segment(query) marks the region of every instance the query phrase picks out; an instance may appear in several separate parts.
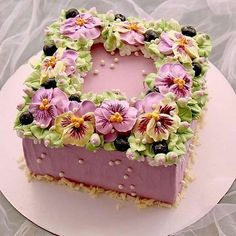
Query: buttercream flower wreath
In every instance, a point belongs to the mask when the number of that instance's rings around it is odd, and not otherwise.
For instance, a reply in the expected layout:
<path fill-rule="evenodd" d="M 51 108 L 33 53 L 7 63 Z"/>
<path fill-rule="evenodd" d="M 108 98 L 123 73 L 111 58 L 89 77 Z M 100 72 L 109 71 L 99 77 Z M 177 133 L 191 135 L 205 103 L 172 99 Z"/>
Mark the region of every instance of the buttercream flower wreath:
<path fill-rule="evenodd" d="M 34 70 L 25 82 L 26 86 L 24 102 L 18 105 L 19 112 L 15 124 L 15 128 L 20 136 L 28 138 L 34 138 L 36 143 L 43 141 L 46 146 L 59 147 L 66 145 L 76 145 L 92 151 L 102 148 L 108 151 L 118 150 L 126 153 L 127 158 L 134 160 L 142 161 L 146 158 L 150 165 L 175 165 L 186 152 L 187 142 L 193 135 L 194 120 L 198 119 L 207 100 L 207 95 L 204 77 L 208 66 L 207 58 L 211 49 L 211 43 L 208 35 L 196 32 L 194 28 L 190 26 L 181 27 L 175 20 L 153 20 L 147 21 L 114 13 L 110 11 L 104 14 L 97 13 L 95 8 L 89 10 L 81 9 L 71 9 L 67 11 L 62 11 L 59 20 L 50 25 L 46 30 L 45 43 L 40 59 L 32 64 Z M 108 91 L 101 94 L 89 93 L 83 93 L 83 84 L 86 80 L 86 75 L 92 68 L 91 46 L 98 43 L 102 43 L 106 51 L 112 52 L 116 50 L 124 57 L 139 50 L 147 58 L 152 58 L 158 71 L 148 74 L 145 79 L 146 90 L 136 97 L 129 99 L 122 93 L 115 91 Z"/>

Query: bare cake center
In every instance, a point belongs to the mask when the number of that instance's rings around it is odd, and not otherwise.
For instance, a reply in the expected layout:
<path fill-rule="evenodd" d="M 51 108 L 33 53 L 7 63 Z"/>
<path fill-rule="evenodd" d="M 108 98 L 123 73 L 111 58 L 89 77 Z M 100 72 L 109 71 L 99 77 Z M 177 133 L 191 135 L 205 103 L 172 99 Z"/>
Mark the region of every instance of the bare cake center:
<path fill-rule="evenodd" d="M 93 45 L 91 52 L 93 65 L 91 71 L 86 75 L 84 83 L 84 92 L 90 92 L 99 93 L 112 90 L 117 89 L 124 93 L 130 98 L 138 95 L 144 90 L 144 86 L 143 82 L 147 74 L 154 72 L 156 72 L 156 69 L 152 59 L 145 58 L 141 52 L 137 52 L 133 53 L 129 56 L 120 56 L 119 52 L 111 53 L 107 52 L 101 44 Z"/>

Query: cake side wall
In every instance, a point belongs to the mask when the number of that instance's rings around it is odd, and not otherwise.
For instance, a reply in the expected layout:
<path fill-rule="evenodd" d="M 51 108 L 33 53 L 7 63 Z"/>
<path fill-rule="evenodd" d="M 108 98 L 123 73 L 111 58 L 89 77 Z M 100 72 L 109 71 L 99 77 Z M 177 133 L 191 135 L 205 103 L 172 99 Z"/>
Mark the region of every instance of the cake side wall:
<path fill-rule="evenodd" d="M 152 167 L 146 162 L 140 162 L 127 159 L 124 153 L 116 151 L 108 152 L 102 149 L 95 152 L 91 152 L 85 149 L 70 145 L 60 148 L 51 148 L 47 147 L 42 144 L 34 144 L 33 140 L 24 138 L 23 141 L 24 152 L 27 165 L 30 171 L 36 174 L 43 175 L 50 175 L 57 179 L 64 177 L 70 180 L 88 185 L 98 186 L 103 188 L 138 196 L 148 198 L 150 198 L 168 203 L 174 203 L 176 199 L 179 190 L 178 183 L 183 174 L 177 172 L 183 172 L 183 168 L 178 167 L 179 165 L 183 165 L 182 160 L 180 164 L 167 167 L 162 166 L 156 167 Z"/>

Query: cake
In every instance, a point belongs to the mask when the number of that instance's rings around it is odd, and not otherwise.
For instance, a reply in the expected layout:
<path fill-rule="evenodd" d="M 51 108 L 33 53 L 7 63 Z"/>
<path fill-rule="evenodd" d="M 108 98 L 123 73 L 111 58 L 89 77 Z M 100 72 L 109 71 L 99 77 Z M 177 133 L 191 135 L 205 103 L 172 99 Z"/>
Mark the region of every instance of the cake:
<path fill-rule="evenodd" d="M 89 10 L 83 9 L 62 10 L 59 19 L 48 27 L 45 31 L 43 51 L 33 60 L 29 60 L 32 66 L 32 73 L 26 78 L 23 101 L 17 106 L 18 112 L 14 127 L 18 135 L 22 140 L 25 161 L 31 178 L 48 180 L 87 190 L 91 192 L 106 192 L 113 196 L 132 199 L 138 202 L 167 206 L 174 205 L 181 194 L 188 177 L 187 167 L 191 159 L 195 134 L 208 97 L 205 78 L 208 67 L 208 56 L 211 50 L 211 42 L 208 34 L 197 32 L 193 26 L 181 26 L 176 20 L 145 20 L 127 16 L 109 11 L 105 13 L 98 13 L 95 8 Z"/>

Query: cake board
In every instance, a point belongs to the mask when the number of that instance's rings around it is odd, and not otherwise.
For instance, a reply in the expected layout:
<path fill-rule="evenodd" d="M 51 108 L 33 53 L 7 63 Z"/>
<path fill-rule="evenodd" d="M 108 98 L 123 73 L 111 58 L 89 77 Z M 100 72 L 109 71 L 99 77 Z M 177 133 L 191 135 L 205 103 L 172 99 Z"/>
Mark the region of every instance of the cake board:
<path fill-rule="evenodd" d="M 200 141 L 201 145 L 196 148 L 197 156 L 193 169 L 196 179 L 189 187 L 178 208 L 171 209 L 152 207 L 144 209 L 137 209 L 132 203 L 119 201 L 103 196 L 93 199 L 86 193 L 78 192 L 63 186 L 36 181 L 29 183 L 23 171 L 18 167 L 17 160 L 23 153 L 20 140 L 13 130 L 13 124 L 17 110 L 15 105 L 21 101 L 23 82 L 32 69 L 27 65 L 22 65 L 8 81 L 0 92 L 0 105 L 1 109 L 0 124 L 0 139 L 2 163 L 0 167 L 0 189 L 11 204 L 26 217 L 36 224 L 49 231 L 59 235 L 84 235 L 115 235 L 167 235 L 176 232 L 198 220 L 211 210 L 225 194 L 235 179 L 236 173 L 235 143 L 236 131 L 236 114 L 235 107 L 236 97 L 234 92 L 222 74 L 211 64 L 207 76 L 207 81 L 210 98 L 204 120 L 204 127 L 200 132 Z"/>

